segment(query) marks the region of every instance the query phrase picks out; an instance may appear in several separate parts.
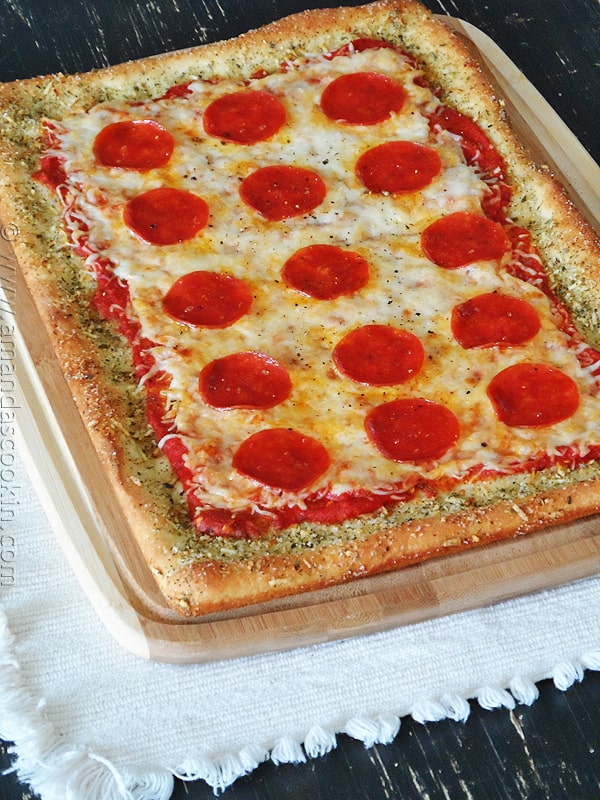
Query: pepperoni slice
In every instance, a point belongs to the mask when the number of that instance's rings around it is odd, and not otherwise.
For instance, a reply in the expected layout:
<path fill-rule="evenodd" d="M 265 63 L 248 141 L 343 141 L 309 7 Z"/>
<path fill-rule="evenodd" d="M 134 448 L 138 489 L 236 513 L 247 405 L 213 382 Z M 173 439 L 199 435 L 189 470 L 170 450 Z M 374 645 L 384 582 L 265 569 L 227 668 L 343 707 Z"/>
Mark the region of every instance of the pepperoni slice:
<path fill-rule="evenodd" d="M 498 418 L 507 425 L 514 427 L 546 427 L 562 421 L 573 415 L 579 406 L 580 398 L 576 383 L 567 375 L 561 371 L 545 364 L 527 363 L 519 363 L 503 370 L 494 377 L 488 387 L 488 393 Z"/>
<path fill-rule="evenodd" d="M 211 102 L 205 111 L 203 119 L 204 131 L 211 136 L 240 144 L 250 144 L 269 139 L 282 127 L 286 120 L 286 110 L 277 97 L 265 91 L 255 91 L 249 90 L 235 92 L 224 95 Z"/>
<path fill-rule="evenodd" d="M 159 245 L 168 245 L 180 243 L 194 237 L 207 223 L 209 215 L 209 207 L 205 200 L 195 194 L 186 191 L 168 187 L 159 187 L 137 196 L 126 204 L 123 217 L 125 224 L 142 239 L 150 244 Z"/>
<path fill-rule="evenodd" d="M 287 165 L 277 165 L 260 168 L 244 179 L 240 188 L 240 195 L 243 201 L 256 210 L 268 220 L 277 221 L 309 213 L 323 201 L 326 195 L 326 185 L 318 174 L 308 169 Z"/>
<path fill-rule="evenodd" d="M 333 360 L 339 370 L 347 377 L 354 381 L 374 386 L 395 385 L 406 381 L 418 373 L 422 366 L 424 358 L 424 349 L 419 339 L 408 331 L 387 325 L 367 325 L 350 331 L 336 346 L 333 352 Z"/>
<path fill-rule="evenodd" d="M 281 428 L 263 430 L 251 436 L 242 443 L 234 455 L 233 466 L 239 472 L 266 486 L 289 491 L 298 491 L 310 485 L 326 471 L 330 463 L 330 457 L 324 446 L 317 440 L 293 430 Z"/>
<path fill-rule="evenodd" d="M 102 166 L 124 168 L 145 171 L 165 165 L 171 157 L 174 147 L 174 140 L 171 134 L 158 122 L 148 119 L 115 122 L 108 125 L 99 132 L 94 141 L 93 150 L 96 163 Z"/>
<path fill-rule="evenodd" d="M 348 251 L 336 246 L 322 244 L 308 246 L 294 253 L 284 264 L 282 275 L 287 284 L 302 293 L 321 300 L 331 300 L 343 295 L 354 293 L 366 285 L 369 279 L 369 263 L 360 255 L 352 251 Z"/>
<path fill-rule="evenodd" d="M 199 378 L 199 390 L 205 402 L 215 408 L 248 408 L 263 409 L 270 408 L 286 400 L 291 391 L 292 385 L 287 371 L 277 360 L 261 352 L 239 352 L 214 360 L 203 369 Z"/>
<path fill-rule="evenodd" d="M 502 226 L 480 214 L 469 212 L 457 212 L 438 219 L 422 232 L 421 245 L 426 256 L 438 266 L 449 269 L 455 269 L 480 260 L 492 260 L 501 258 L 509 247 L 509 240 Z"/>
<path fill-rule="evenodd" d="M 356 173 L 358 178 L 369 191 L 379 194 L 399 194 L 418 191 L 426 187 L 441 171 L 441 159 L 434 149 L 408 141 L 394 141 L 375 146 L 361 155 L 356 164 Z"/>
<path fill-rule="evenodd" d="M 460 427 L 456 416 L 446 407 L 434 402 L 419 398 L 401 398 L 375 407 L 366 415 L 365 426 L 368 437 L 379 452 L 387 458 L 400 462 L 420 462 L 440 459 L 456 442 L 460 434 Z"/>
<path fill-rule="evenodd" d="M 462 347 L 466 349 L 504 345 L 520 345 L 532 339 L 540 330 L 540 319 L 534 308 L 526 300 L 499 293 L 485 293 L 472 298 L 453 308 L 451 323 L 453 335 Z"/>
<path fill-rule="evenodd" d="M 321 96 L 321 107 L 326 116 L 337 122 L 362 125 L 372 125 L 382 122 L 401 110 L 406 99 L 406 93 L 403 87 L 393 79 L 383 74 L 374 72 L 358 72 L 340 76 L 327 85 Z"/>
<path fill-rule="evenodd" d="M 192 327 L 223 328 L 228 327 L 249 311 L 253 298 L 250 289 L 244 282 L 231 275 L 206 271 L 195 271 L 180 278 L 173 284 L 163 300 L 163 310 L 174 319 Z"/>

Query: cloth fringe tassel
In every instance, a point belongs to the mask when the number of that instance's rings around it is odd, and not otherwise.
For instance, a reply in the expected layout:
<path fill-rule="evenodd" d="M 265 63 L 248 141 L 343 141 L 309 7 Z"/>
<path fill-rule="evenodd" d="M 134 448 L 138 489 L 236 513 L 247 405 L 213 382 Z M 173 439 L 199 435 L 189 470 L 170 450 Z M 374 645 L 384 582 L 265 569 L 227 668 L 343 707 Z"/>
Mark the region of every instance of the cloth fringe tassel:
<path fill-rule="evenodd" d="M 169 800 L 173 791 L 175 777 L 184 781 L 205 781 L 218 794 L 270 758 L 276 764 L 296 764 L 325 755 L 337 746 L 337 734 L 318 725 L 308 731 L 302 743 L 289 736 L 281 739 L 270 749 L 250 745 L 237 753 L 218 758 L 198 757 L 170 769 L 149 765 L 139 765 L 130 769 L 118 768 L 108 760 L 86 748 L 69 746 L 44 714 L 43 703 L 32 698 L 23 685 L 18 662 L 14 654 L 14 640 L 4 615 L 0 610 L 0 738 L 15 743 L 10 752 L 16 757 L 11 770 L 45 800 Z M 535 681 L 526 677 L 516 677 L 505 687 L 481 687 L 472 697 L 485 709 L 513 709 L 518 705 L 532 705 L 539 695 Z M 338 731 L 362 742 L 367 748 L 391 743 L 400 731 L 401 718 L 393 713 L 374 717 L 355 717 Z M 472 707 L 467 699 L 456 695 L 447 695 L 435 700 L 423 700 L 416 703 L 407 715 L 422 724 L 448 719 L 465 723 Z M 536 680 L 551 678 L 558 689 L 564 691 L 583 679 L 586 670 L 600 671 L 600 649 L 584 655 L 578 662 L 560 662 L 549 675 L 541 676 Z"/>

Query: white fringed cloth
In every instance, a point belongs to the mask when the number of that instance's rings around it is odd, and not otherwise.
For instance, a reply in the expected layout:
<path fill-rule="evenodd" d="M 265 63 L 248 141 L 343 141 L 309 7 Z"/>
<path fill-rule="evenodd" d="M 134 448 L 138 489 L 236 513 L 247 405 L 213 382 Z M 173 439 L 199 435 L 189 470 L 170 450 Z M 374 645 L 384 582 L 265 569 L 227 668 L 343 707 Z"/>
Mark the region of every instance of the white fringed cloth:
<path fill-rule="evenodd" d="M 146 662 L 123 649 L 100 622 L 61 553 L 23 466 L 19 464 L 12 479 L 12 495 L 4 494 L 2 531 L 3 563 L 11 562 L 0 587 L 0 737 L 15 743 L 15 769 L 44 800 L 117 798 L 167 800 L 173 789 L 173 776 L 206 781 L 217 793 L 267 759 L 280 763 L 318 758 L 336 746 L 336 736 L 343 732 L 370 745 L 392 741 L 406 715 L 424 723 L 447 718 L 464 723 L 474 702 L 490 709 L 511 709 L 520 704 L 531 704 L 537 697 L 536 682 L 550 677 L 561 690 L 582 679 L 587 669 L 600 669 L 600 579 L 590 579 L 532 596 L 375 635 L 285 652 L 193 666 L 176 666 Z"/>

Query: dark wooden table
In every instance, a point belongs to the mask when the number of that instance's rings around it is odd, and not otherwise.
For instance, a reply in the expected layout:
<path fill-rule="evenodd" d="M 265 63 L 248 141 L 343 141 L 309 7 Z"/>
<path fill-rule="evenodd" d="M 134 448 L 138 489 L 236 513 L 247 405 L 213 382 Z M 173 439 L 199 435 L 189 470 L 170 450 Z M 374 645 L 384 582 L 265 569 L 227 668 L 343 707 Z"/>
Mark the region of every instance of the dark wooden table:
<path fill-rule="evenodd" d="M 561 693 L 548 680 L 540 685 L 540 699 L 530 707 L 488 712 L 473 704 L 471 716 L 464 725 L 449 721 L 423 725 L 405 718 L 397 739 L 390 745 L 365 749 L 362 744 L 340 735 L 338 748 L 327 756 L 298 766 L 265 764 L 224 793 L 225 800 L 262 800 L 294 798 L 361 800 L 516 800 L 600 800 L 600 673 L 587 672 L 584 681 Z M 0 7 L 0 80 L 5 81 L 53 71 L 80 71 L 237 34 L 302 8 L 358 3 L 309 0 L 117 0 L 5 0 Z M 433 11 L 466 19 L 491 36 L 546 98 L 596 160 L 600 162 L 600 7 L 597 0 L 424 0 Z M 212 790 L 203 783 L 177 786 L 173 800 L 212 798 Z M 11 775 L 0 778 L 0 800 L 32 797 Z M 0 770 L 10 764 L 5 747 L 0 750 Z"/>

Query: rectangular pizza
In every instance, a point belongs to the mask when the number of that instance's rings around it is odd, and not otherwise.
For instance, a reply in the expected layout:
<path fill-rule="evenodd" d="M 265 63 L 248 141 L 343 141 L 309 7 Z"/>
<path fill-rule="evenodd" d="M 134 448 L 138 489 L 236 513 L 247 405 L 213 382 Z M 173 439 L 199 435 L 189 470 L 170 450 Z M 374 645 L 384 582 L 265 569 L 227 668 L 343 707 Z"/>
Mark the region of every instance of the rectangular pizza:
<path fill-rule="evenodd" d="M 600 292 L 600 242 L 546 167 L 535 163 L 511 128 L 502 104 L 466 44 L 415 0 L 383 0 L 365 6 L 307 11 L 230 40 L 79 75 L 53 75 L 2 85 L 0 215 L 19 229 L 14 252 L 82 418 L 135 543 L 170 608 L 190 618 L 333 585 L 593 514 L 600 508 L 600 336 L 597 329 Z"/>

